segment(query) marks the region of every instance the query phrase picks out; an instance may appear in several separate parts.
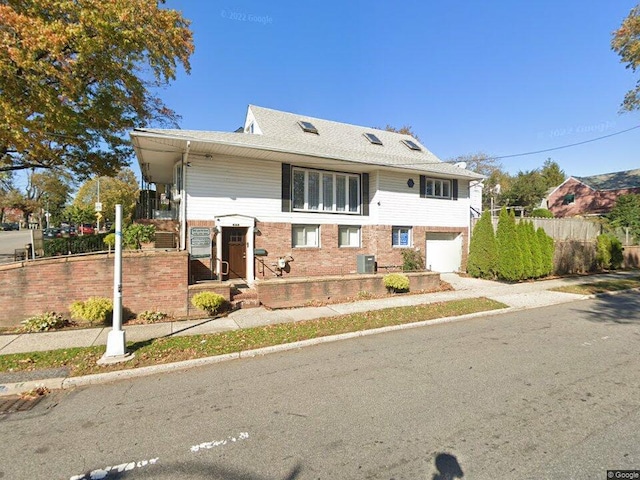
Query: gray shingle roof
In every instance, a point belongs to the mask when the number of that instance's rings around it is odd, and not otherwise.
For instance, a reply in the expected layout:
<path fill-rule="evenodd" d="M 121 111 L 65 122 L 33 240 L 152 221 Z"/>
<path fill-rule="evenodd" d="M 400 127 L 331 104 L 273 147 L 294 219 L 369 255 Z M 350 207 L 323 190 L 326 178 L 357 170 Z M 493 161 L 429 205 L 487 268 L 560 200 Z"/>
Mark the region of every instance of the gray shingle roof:
<path fill-rule="evenodd" d="M 252 114 L 261 134 L 162 129 L 137 129 L 140 131 L 168 137 L 285 152 L 316 157 L 333 159 L 363 164 L 394 167 L 472 179 L 484 178 L 481 175 L 443 162 L 413 137 L 408 135 L 327 120 L 250 105 L 248 115 Z M 309 121 L 318 129 L 318 134 L 304 132 L 298 121 Z M 381 140 L 383 145 L 372 144 L 363 133 L 373 133 Z M 412 140 L 421 147 L 420 151 L 411 150 L 401 140 Z"/>
<path fill-rule="evenodd" d="M 585 177 L 572 177 L 595 190 L 616 190 L 632 188 L 640 188 L 640 169 L 630 170 L 596 175 Z"/>

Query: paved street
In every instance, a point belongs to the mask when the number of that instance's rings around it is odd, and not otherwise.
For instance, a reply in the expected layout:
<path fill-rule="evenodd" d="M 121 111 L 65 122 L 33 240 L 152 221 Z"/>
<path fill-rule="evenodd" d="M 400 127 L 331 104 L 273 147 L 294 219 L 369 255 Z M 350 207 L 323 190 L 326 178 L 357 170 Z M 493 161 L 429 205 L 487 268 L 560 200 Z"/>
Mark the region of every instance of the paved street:
<path fill-rule="evenodd" d="M 95 478 L 149 479 L 399 479 L 426 480 L 452 478 L 487 479 L 605 479 L 607 468 L 640 469 L 640 301 L 636 292 L 442 325 L 383 334 L 130 381 L 53 393 L 30 411 L 0 417 L 0 479 L 68 479 Z"/>
<path fill-rule="evenodd" d="M 8 262 L 14 260 L 15 249 L 24 248 L 26 244 L 31 243 L 31 231 L 26 229 L 16 231 L 0 231 L 0 263 Z"/>

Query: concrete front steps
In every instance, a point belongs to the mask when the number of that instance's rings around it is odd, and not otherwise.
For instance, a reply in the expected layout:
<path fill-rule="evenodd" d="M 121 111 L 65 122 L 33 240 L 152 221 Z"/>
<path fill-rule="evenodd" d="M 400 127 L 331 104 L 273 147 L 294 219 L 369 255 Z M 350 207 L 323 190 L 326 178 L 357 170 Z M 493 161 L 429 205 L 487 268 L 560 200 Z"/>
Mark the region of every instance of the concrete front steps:
<path fill-rule="evenodd" d="M 260 307 L 260 302 L 258 297 L 258 293 L 256 289 L 252 288 L 245 284 L 235 284 L 231 287 L 230 291 L 232 310 L 254 308 Z"/>

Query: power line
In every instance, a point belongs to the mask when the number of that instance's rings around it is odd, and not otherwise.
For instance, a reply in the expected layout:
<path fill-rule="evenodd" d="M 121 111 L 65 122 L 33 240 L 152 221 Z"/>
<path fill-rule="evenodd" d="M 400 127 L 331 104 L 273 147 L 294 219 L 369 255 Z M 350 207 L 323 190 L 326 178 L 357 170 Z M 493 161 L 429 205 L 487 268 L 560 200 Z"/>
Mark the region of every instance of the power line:
<path fill-rule="evenodd" d="M 497 160 L 501 159 L 518 157 L 537 154 L 568 148 L 589 143 L 597 141 L 618 135 L 640 128 L 640 125 L 638 125 L 627 129 L 610 134 L 595 138 L 579 142 L 546 149 L 522 153 L 491 157 Z"/>

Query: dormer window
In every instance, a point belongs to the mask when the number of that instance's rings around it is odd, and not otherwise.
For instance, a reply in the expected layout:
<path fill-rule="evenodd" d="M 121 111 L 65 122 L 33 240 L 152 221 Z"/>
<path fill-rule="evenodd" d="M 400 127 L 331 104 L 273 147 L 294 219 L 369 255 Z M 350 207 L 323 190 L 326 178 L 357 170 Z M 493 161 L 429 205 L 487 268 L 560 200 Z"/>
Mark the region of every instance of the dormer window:
<path fill-rule="evenodd" d="M 416 151 L 421 151 L 421 148 L 416 143 L 411 140 L 402 140 L 402 143 L 410 149 Z"/>
<path fill-rule="evenodd" d="M 298 123 L 303 130 L 305 132 L 310 133 L 319 134 L 318 130 L 317 129 L 311 122 L 305 121 L 298 121 Z"/>
<path fill-rule="evenodd" d="M 379 145 L 383 145 L 382 142 L 375 134 L 371 133 L 365 133 L 363 134 L 372 144 Z"/>

